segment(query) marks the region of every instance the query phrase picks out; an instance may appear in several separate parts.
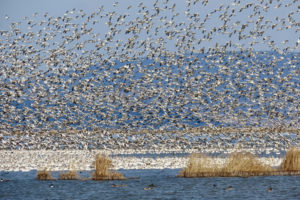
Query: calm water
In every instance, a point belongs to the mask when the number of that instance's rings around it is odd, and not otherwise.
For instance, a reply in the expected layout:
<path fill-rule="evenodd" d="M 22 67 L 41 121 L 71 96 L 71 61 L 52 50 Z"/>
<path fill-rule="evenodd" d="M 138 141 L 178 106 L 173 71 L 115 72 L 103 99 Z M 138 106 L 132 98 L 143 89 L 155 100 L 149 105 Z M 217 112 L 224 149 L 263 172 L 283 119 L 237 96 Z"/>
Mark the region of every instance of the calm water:
<path fill-rule="evenodd" d="M 0 172 L 1 178 L 11 180 L 6 182 L 0 182 L 0 199 L 70 199 L 300 199 L 300 177 L 292 176 L 262 177 L 240 178 L 195 178 L 191 179 L 185 178 L 177 178 L 176 175 L 179 170 L 163 169 L 165 170 L 120 170 L 126 177 L 139 177 L 139 179 L 133 179 L 122 181 L 108 181 L 104 182 L 100 181 L 38 181 L 34 179 L 36 172 L 32 171 L 24 173 L 18 172 Z M 143 189 L 152 183 L 156 186 L 149 190 Z M 232 190 L 225 189 L 232 185 Z M 119 185 L 120 187 L 113 187 L 113 184 Z M 85 171 L 83 175 L 89 175 Z M 271 187 L 273 191 L 267 191 Z M 121 184 L 125 184 L 125 186 L 120 186 Z"/>

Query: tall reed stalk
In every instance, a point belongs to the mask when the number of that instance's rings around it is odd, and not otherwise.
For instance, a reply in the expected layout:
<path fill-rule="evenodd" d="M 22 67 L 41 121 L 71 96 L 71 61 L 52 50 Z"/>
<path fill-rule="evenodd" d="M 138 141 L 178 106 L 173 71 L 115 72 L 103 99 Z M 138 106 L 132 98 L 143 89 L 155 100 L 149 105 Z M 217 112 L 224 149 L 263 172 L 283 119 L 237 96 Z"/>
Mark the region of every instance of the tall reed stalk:
<path fill-rule="evenodd" d="M 43 170 L 41 170 L 37 172 L 36 179 L 39 180 L 54 180 L 54 178 L 52 176 L 50 170 L 49 172 L 46 168 Z"/>
<path fill-rule="evenodd" d="M 285 171 L 300 171 L 300 149 L 298 148 L 292 147 L 286 154 L 286 155 L 283 160 L 282 164 L 280 166 L 280 170 Z"/>
<path fill-rule="evenodd" d="M 92 179 L 95 180 L 124 180 L 125 178 L 122 174 L 110 169 L 113 167 L 111 159 L 103 155 L 99 154 L 97 154 L 95 160 L 95 171 L 92 175 Z"/>

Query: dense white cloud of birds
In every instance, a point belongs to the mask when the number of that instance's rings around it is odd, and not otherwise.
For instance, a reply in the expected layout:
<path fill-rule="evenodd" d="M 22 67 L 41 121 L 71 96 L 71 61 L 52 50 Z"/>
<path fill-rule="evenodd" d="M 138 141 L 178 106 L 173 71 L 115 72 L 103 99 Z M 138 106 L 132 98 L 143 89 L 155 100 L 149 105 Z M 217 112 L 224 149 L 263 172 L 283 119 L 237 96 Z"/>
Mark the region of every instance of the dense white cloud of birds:
<path fill-rule="evenodd" d="M 34 13 L 32 17 L 26 17 L 20 22 L 11 22 L 8 15 L 4 19 L 10 26 L 0 31 L 0 130 L 19 130 L 23 131 L 77 128 L 82 129 L 93 129 L 104 128 L 133 130 L 138 129 L 182 129 L 199 126 L 220 127 L 299 127 L 300 103 L 300 57 L 299 52 L 300 8 L 297 0 L 281 1 L 277 0 L 241 1 L 236 0 L 219 3 L 212 9 L 206 9 L 210 2 L 203 0 L 187 0 L 184 9 L 177 6 L 176 2 L 170 0 L 162 1 L 139 2 L 123 9 L 122 2 L 114 2 L 113 9 L 106 10 L 103 5 L 89 13 L 79 9 L 68 10 L 61 16 L 52 16 L 47 13 Z M 184 20 L 177 20 L 182 18 L 182 10 L 184 10 Z"/>

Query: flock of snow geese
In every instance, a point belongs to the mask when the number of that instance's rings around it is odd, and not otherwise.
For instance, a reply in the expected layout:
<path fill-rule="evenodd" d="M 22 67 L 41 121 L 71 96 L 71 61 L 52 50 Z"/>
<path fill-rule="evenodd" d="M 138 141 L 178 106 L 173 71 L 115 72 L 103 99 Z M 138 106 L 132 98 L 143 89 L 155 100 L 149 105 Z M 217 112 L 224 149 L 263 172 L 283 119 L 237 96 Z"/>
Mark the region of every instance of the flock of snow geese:
<path fill-rule="evenodd" d="M 1 18 L 11 25 L 0 32 L 0 132 L 25 132 L 74 129 L 83 130 L 115 129 L 122 130 L 183 130 L 195 127 L 242 127 L 299 128 L 300 110 L 300 56 L 299 52 L 300 36 L 300 8 L 298 0 L 288 1 L 271 0 L 245 1 L 234 0 L 211 8 L 209 0 L 187 0 L 184 8 L 178 7 L 175 1 L 170 0 L 160 1 L 156 0 L 122 8 L 122 2 L 115 2 L 110 10 L 102 6 L 89 13 L 79 9 L 68 10 L 62 16 L 52 16 L 48 13 L 34 13 L 32 17 L 26 17 L 20 22 L 11 22 L 9 16 Z M 286 33 L 293 33 L 291 37 Z M 279 9 L 284 10 L 278 14 Z"/>

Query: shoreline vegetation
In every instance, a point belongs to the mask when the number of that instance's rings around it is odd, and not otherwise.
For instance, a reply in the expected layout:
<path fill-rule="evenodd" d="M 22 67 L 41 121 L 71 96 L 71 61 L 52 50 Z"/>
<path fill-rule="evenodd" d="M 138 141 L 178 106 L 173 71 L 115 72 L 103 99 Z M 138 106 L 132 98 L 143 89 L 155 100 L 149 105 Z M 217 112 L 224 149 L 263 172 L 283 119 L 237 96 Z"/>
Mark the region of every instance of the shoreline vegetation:
<path fill-rule="evenodd" d="M 300 149 L 294 147 L 288 150 L 282 162 L 278 168 L 274 168 L 260 162 L 257 157 L 247 152 L 236 152 L 227 157 L 226 161 L 224 165 L 218 164 L 214 161 L 214 157 L 210 157 L 203 154 L 195 153 L 190 155 L 187 166 L 180 171 L 178 177 L 190 178 L 205 177 L 238 177 L 261 176 L 267 176 L 290 175 L 300 175 Z"/>
<path fill-rule="evenodd" d="M 79 177 L 76 170 L 69 170 L 67 171 L 63 171 L 59 173 L 59 178 L 57 179 L 62 180 L 76 180 L 81 178 Z"/>
<path fill-rule="evenodd" d="M 98 180 L 96 181 L 105 180 L 126 180 L 122 173 L 116 172 L 117 171 L 110 169 L 113 167 L 111 158 L 101 154 L 97 154 L 95 157 L 95 160 L 93 164 L 95 166 L 95 170 L 92 174 L 92 178 L 82 178 L 78 175 L 77 171 L 73 169 L 71 170 L 59 172 L 59 180 Z M 50 170 L 49 172 L 46 168 L 43 170 L 41 170 L 37 172 L 36 180 L 55 180 L 52 176 Z"/>
<path fill-rule="evenodd" d="M 123 180 L 127 179 L 123 176 L 123 174 L 110 169 L 113 167 L 112 162 L 112 160 L 106 156 L 105 155 L 97 154 L 96 157 L 94 165 L 95 167 L 95 171 L 92 175 L 92 180 Z"/>
<path fill-rule="evenodd" d="M 217 157 L 208 156 L 204 154 L 196 153 L 189 154 L 189 159 L 186 167 L 181 170 L 177 176 L 177 177 L 186 178 L 213 177 L 238 177 L 261 176 L 295 175 L 300 175 L 300 148 L 293 147 L 288 150 L 279 167 L 272 167 L 266 164 L 261 163 L 257 157 L 248 152 L 234 152 L 227 157 L 225 163 L 221 164 L 216 162 Z M 58 180 L 95 180 L 99 181 L 110 180 L 126 180 L 122 173 L 112 170 L 113 166 L 112 159 L 102 154 L 96 154 L 93 164 L 95 170 L 92 174 L 90 178 L 84 178 L 80 177 L 75 169 L 60 172 Z M 55 180 L 50 172 L 46 168 L 37 172 L 36 179 L 39 180 Z"/>
<path fill-rule="evenodd" d="M 41 170 L 37 172 L 37 174 L 36 179 L 39 180 L 55 180 L 52 176 L 50 171 L 47 170 L 47 168 L 43 169 L 45 170 Z"/>

